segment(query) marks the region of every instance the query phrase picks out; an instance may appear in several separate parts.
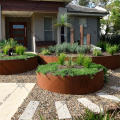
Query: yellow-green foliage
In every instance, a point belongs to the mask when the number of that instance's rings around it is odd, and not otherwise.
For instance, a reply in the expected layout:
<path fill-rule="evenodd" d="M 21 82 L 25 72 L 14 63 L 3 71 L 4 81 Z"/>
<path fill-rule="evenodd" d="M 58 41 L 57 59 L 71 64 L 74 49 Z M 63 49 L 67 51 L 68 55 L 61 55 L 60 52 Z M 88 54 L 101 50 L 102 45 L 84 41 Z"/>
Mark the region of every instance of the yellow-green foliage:
<path fill-rule="evenodd" d="M 93 55 L 96 56 L 101 56 L 102 54 L 103 53 L 99 50 L 95 49 L 93 52 Z"/>
<path fill-rule="evenodd" d="M 79 54 L 76 59 L 76 63 L 79 65 L 82 65 L 83 62 L 85 57 L 84 54 Z"/>
<path fill-rule="evenodd" d="M 20 45 L 18 46 L 16 46 L 16 51 L 17 55 L 23 55 L 26 49 L 24 46 Z"/>
<path fill-rule="evenodd" d="M 3 51 L 5 55 L 8 55 L 8 50 L 12 47 L 8 44 L 3 47 Z"/>
<path fill-rule="evenodd" d="M 62 52 L 58 58 L 58 63 L 61 65 L 63 65 L 65 61 L 66 57 L 67 56 L 63 53 Z"/>
<path fill-rule="evenodd" d="M 85 68 L 89 68 L 92 62 L 92 58 L 88 57 L 85 57 L 82 64 Z"/>
<path fill-rule="evenodd" d="M 51 52 L 47 49 L 43 49 L 43 52 L 42 50 L 41 54 L 46 55 L 50 55 Z"/>

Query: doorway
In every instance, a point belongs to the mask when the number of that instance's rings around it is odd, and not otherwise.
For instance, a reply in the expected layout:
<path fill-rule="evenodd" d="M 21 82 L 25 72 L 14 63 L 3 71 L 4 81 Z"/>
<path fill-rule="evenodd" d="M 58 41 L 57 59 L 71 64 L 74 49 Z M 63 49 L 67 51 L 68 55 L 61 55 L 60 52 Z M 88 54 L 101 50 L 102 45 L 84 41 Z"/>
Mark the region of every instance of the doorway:
<path fill-rule="evenodd" d="M 13 38 L 16 42 L 17 40 L 17 43 L 22 45 L 26 47 L 27 49 L 27 22 L 11 22 L 9 23 L 10 29 L 10 38 Z"/>

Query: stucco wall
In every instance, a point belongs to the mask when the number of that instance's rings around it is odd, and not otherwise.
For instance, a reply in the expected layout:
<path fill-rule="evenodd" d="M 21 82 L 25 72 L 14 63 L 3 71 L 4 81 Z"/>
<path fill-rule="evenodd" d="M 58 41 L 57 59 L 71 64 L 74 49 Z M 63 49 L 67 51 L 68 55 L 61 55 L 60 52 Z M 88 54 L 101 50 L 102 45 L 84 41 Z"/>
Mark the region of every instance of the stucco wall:
<path fill-rule="evenodd" d="M 44 17 L 52 17 L 54 22 L 56 18 L 57 20 L 57 13 L 34 13 L 34 17 L 35 31 L 35 38 L 36 36 L 35 41 L 44 41 Z M 56 41 L 57 41 L 57 31 L 55 27 L 53 25 L 53 40 Z"/>
<path fill-rule="evenodd" d="M 7 39 L 10 38 L 9 26 L 9 22 L 27 22 L 27 38 L 28 50 L 31 50 L 31 29 L 30 31 L 31 27 L 31 23 L 30 18 L 26 17 L 27 18 L 22 17 L 24 18 L 20 17 L 5 17 L 5 23 L 6 27 L 5 25 L 6 29 L 6 37 Z"/>
<path fill-rule="evenodd" d="M 98 28 L 97 24 L 98 26 L 98 21 L 97 17 L 86 17 L 87 19 L 87 27 L 84 27 L 84 35 L 91 34 L 91 44 L 92 44 L 96 45 L 97 43 L 98 38 L 99 40 L 98 32 Z M 71 18 L 71 22 L 73 27 L 75 31 L 74 35 L 75 33 L 75 41 L 81 40 L 80 39 L 80 31 L 79 18 L 81 17 L 85 17 L 83 16 L 72 16 Z"/>

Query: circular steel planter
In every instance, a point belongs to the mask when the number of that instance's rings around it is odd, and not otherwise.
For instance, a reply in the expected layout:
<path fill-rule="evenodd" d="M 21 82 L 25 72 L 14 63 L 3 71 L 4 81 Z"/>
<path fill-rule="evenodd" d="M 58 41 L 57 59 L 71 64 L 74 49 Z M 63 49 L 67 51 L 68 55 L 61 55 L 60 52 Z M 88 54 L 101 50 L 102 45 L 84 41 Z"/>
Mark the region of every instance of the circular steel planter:
<path fill-rule="evenodd" d="M 21 73 L 29 71 L 35 69 L 38 65 L 38 56 L 34 56 L 36 57 L 32 57 L 25 60 L 25 59 L 10 60 L 0 60 L 0 75 L 7 75 Z"/>
<path fill-rule="evenodd" d="M 39 87 L 46 90 L 58 93 L 67 94 L 86 94 L 94 92 L 100 90 L 104 85 L 104 73 L 105 72 L 101 71 L 99 72 L 94 75 L 93 74 L 93 79 L 89 78 L 91 77 L 87 75 L 73 76 L 74 77 L 70 76 L 64 76 L 66 77 L 57 76 L 50 74 L 42 75 L 42 73 L 38 73 L 37 76 L 37 82 Z"/>
<path fill-rule="evenodd" d="M 113 69 L 112 70 L 120 68 L 120 55 L 115 55 L 111 56 L 98 56 L 92 57 L 92 61 L 97 64 L 100 64 L 104 66 L 109 69 Z M 58 57 L 57 56 L 43 55 L 39 55 L 40 59 L 40 63 L 42 64 L 46 64 L 52 62 L 57 62 L 58 61 Z M 73 57 L 73 59 L 76 59 L 76 57 Z"/>

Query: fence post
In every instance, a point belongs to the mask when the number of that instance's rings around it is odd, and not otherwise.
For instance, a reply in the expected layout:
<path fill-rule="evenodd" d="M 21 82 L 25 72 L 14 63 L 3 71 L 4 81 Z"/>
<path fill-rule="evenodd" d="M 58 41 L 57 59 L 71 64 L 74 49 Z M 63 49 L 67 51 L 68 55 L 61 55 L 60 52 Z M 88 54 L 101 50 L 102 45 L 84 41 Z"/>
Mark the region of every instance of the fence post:
<path fill-rule="evenodd" d="M 90 38 L 90 34 L 87 34 L 87 45 L 90 46 L 90 42 L 91 42 Z"/>
<path fill-rule="evenodd" d="M 83 45 L 83 25 L 80 25 L 80 45 Z"/>
<path fill-rule="evenodd" d="M 71 44 L 75 43 L 74 42 L 74 30 L 75 29 L 71 28 Z"/>

